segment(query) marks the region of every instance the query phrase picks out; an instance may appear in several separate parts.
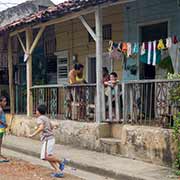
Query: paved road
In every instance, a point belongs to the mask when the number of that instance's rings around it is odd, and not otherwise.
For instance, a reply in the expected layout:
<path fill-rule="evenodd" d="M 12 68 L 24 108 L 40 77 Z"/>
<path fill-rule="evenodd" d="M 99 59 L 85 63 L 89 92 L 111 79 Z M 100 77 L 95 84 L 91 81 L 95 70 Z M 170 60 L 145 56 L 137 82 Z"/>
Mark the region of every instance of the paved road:
<path fill-rule="evenodd" d="M 3 148 L 3 154 L 6 156 L 15 157 L 15 158 L 24 160 L 29 162 L 35 165 L 45 166 L 46 167 L 50 168 L 49 164 L 35 157 L 30 156 L 20 153 L 7 149 Z M 65 173 L 75 176 L 79 177 L 85 180 L 113 180 L 113 179 L 101 176 L 91 173 L 77 169 L 70 167 L 66 167 L 65 172 Z M 73 180 L 75 180 L 74 178 Z M 124 178 L 123 180 L 125 180 Z M 1 177 L 0 179 L 1 180 Z"/>

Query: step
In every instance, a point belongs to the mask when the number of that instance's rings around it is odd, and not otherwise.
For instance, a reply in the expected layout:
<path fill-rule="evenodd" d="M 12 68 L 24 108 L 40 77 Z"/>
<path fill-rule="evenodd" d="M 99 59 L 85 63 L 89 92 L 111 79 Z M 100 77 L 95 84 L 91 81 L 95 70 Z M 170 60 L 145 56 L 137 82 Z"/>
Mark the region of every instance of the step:
<path fill-rule="evenodd" d="M 101 148 L 102 152 L 107 153 L 113 155 L 119 154 L 120 153 L 121 145 L 121 141 L 120 139 L 110 138 L 100 138 L 100 140 Z"/>

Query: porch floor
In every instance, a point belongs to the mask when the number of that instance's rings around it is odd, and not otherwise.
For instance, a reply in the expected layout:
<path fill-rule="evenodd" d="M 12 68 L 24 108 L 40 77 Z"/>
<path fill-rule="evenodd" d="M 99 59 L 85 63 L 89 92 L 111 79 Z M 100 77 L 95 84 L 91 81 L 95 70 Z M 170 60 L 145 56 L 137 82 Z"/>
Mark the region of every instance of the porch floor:
<path fill-rule="evenodd" d="M 133 160 L 117 156 L 110 155 L 102 153 L 81 149 L 78 149 L 70 146 L 57 144 L 55 147 L 55 153 L 58 157 L 70 159 L 69 166 L 73 166 L 73 167 L 91 172 L 116 179 L 130 179 L 137 180 L 135 179 L 150 180 L 163 180 L 168 180 L 172 179 L 172 170 L 169 168 L 155 165 L 135 160 Z M 22 153 L 37 157 L 39 157 L 40 148 L 41 144 L 40 141 L 34 140 L 27 138 L 12 136 L 5 136 L 4 143 L 3 147 Z"/>

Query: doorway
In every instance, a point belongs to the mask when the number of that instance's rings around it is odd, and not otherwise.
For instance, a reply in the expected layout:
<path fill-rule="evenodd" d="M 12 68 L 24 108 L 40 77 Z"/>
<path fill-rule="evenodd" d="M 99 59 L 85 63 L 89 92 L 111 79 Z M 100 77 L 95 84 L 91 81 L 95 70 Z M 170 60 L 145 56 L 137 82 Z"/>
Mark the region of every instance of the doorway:
<path fill-rule="evenodd" d="M 168 36 L 168 23 L 167 21 L 165 22 L 154 24 L 142 26 L 140 28 L 140 37 L 141 37 L 140 41 L 143 42 L 147 42 L 162 39 L 166 39 Z M 156 72 L 155 67 L 156 66 L 146 64 L 140 62 L 140 79 L 155 79 Z"/>

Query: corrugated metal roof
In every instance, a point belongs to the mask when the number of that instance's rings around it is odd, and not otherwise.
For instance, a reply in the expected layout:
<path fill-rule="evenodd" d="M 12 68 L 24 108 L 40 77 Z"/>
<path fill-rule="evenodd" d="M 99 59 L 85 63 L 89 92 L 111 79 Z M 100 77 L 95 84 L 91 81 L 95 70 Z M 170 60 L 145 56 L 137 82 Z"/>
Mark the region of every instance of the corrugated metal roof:
<path fill-rule="evenodd" d="M 45 22 L 51 19 L 61 17 L 73 12 L 76 12 L 89 7 L 98 5 L 110 2 L 116 2 L 120 0 L 68 0 L 70 1 L 66 1 L 55 6 L 52 6 L 45 10 L 43 10 L 28 16 L 15 21 L 5 26 L 1 27 L 0 26 L 0 30 L 1 34 L 3 32 L 12 30 L 16 28 L 25 26 L 29 24 L 36 24 L 41 22 Z"/>

